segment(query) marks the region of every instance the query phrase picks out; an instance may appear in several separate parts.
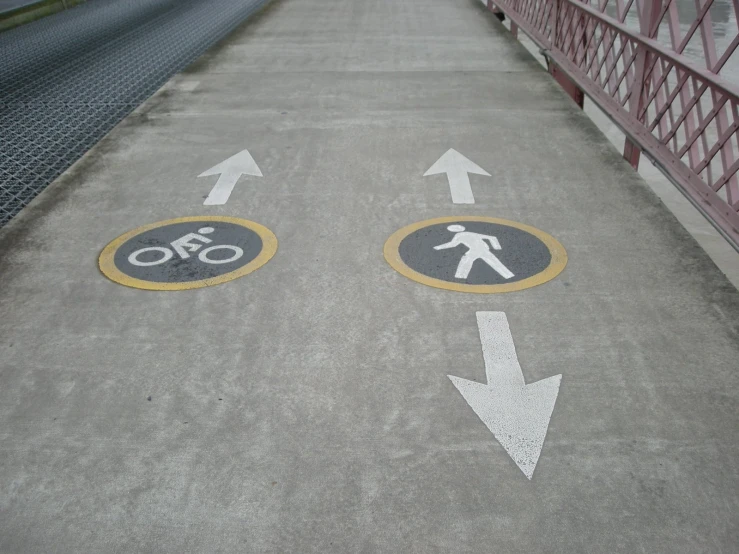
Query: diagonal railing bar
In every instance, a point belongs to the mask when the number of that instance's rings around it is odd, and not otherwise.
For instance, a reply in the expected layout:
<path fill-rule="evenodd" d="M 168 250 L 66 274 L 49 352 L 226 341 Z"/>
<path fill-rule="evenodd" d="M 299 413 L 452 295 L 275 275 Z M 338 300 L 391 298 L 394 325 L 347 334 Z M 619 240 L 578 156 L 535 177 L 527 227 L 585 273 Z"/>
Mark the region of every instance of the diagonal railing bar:
<path fill-rule="evenodd" d="M 686 144 L 675 153 L 681 159 L 690 147 L 700 136 L 705 135 L 705 130 L 716 117 L 721 109 L 728 99 L 727 97 L 723 97 L 723 101 L 714 107 L 707 113 L 705 117 L 700 118 L 698 128 L 694 130 L 690 136 L 686 140 Z M 718 150 L 721 146 L 729 138 L 727 137 L 718 142 L 711 148 L 708 151 Z M 699 162 L 694 168 L 698 173 L 706 166 Z M 697 108 L 700 109 L 700 103 L 697 103 Z M 731 135 L 731 131 L 727 131 L 727 135 Z"/>
<path fill-rule="evenodd" d="M 532 12 L 535 8 L 535 2 L 533 1 L 528 1 L 530 2 L 525 2 L 525 6 L 526 4 L 528 8 L 527 11 L 528 11 L 527 15 L 530 16 Z"/>
<path fill-rule="evenodd" d="M 570 55 L 574 46 L 576 38 L 576 28 L 578 24 L 578 20 L 573 13 L 569 20 L 569 24 L 566 29 L 564 44 L 562 45 L 562 49 L 566 54 Z M 565 17 L 566 17 L 570 14 L 564 13 Z M 573 12 L 575 10 L 570 10 Z"/>
<path fill-rule="evenodd" d="M 675 0 L 666 0 L 662 5 L 661 9 L 655 22 L 653 26 L 650 30 L 649 37 L 654 39 L 657 35 L 659 27 L 662 22 L 664 18 L 666 13 L 670 10 L 676 9 L 676 5 Z"/>
<path fill-rule="evenodd" d="M 580 43 L 580 54 L 579 64 L 583 64 L 587 63 L 588 57 L 592 52 L 591 46 L 595 38 L 595 34 L 597 30 L 597 26 L 591 18 L 583 18 L 582 26 L 583 30 L 582 39 Z"/>
<path fill-rule="evenodd" d="M 734 52 L 739 46 L 739 33 L 732 41 L 723 54 L 716 63 L 710 70 L 715 73 L 719 73 Z"/>
<path fill-rule="evenodd" d="M 725 173 L 721 177 L 711 188 L 716 192 L 717 192 L 727 184 L 731 177 L 735 176 L 736 172 L 739 171 L 739 160 L 736 160 Z"/>
<path fill-rule="evenodd" d="M 540 28 L 544 20 L 545 21 L 547 17 L 547 9 L 541 9 L 543 10 L 539 10 L 540 14 L 537 14 L 537 18 L 534 24 L 537 28 Z"/>
<path fill-rule="evenodd" d="M 617 67 L 618 61 L 621 58 L 628 43 L 627 41 L 622 40 L 620 48 L 614 58 L 612 52 L 610 56 L 604 56 L 604 62 L 602 63 L 610 62 L 610 71 L 607 63 L 606 66 L 607 73 L 604 79 L 599 83 L 605 88 L 606 82 L 611 82 L 611 76 L 613 72 Z M 636 52 L 634 52 L 631 57 L 630 61 L 634 60 L 636 56 Z M 612 86 L 611 88 L 611 95 L 612 93 Z"/>
<path fill-rule="evenodd" d="M 627 76 L 628 71 L 636 61 L 637 55 L 636 50 L 627 63 L 624 71 L 616 86 L 619 87 L 622 82 Z M 621 103 L 623 105 L 627 102 L 633 91 L 633 87 L 629 87 L 628 91 Z"/>
<path fill-rule="evenodd" d="M 711 15 L 715 0 L 695 0 L 695 11 L 687 27 L 680 24 L 680 4 L 675 0 L 599 0 L 498 0 L 497 6 L 516 27 L 531 37 L 545 55 L 550 71 L 574 98 L 585 93 L 623 130 L 627 137 L 624 155 L 635 168 L 643 151 L 739 251 L 739 89 L 725 80 L 720 74 L 739 49 L 739 26 L 722 39 L 722 52 L 717 51 Z M 695 62 L 684 54 L 689 44 L 694 44 L 696 35 L 700 35 L 705 65 Z M 735 18 L 739 14 L 739 0 L 731 0 Z M 659 35 L 665 28 L 669 31 L 668 44 Z M 638 30 L 633 28 L 633 17 L 638 18 Z"/>
<path fill-rule="evenodd" d="M 580 17 L 578 25 L 578 34 L 576 44 L 576 49 L 574 55 L 574 61 L 578 66 L 585 62 L 587 54 L 587 29 L 592 26 L 590 20 Z"/>
<path fill-rule="evenodd" d="M 596 23 L 595 28 L 600 30 L 600 35 L 597 43 L 593 47 L 593 51 L 595 54 L 591 57 L 590 61 L 585 69 L 586 74 L 590 72 L 594 62 L 597 60 L 597 54 L 606 37 L 606 36 L 610 36 L 610 32 L 599 27 L 599 23 Z M 613 43 L 615 40 L 615 34 L 613 40 L 609 45 L 608 48 L 612 47 Z"/>
<path fill-rule="evenodd" d="M 624 23 L 626 16 L 629 12 L 634 2 L 634 0 L 629 0 L 627 4 L 624 8 L 623 14 L 619 20 L 622 23 Z"/>
<path fill-rule="evenodd" d="M 654 97 L 651 93 L 645 102 L 647 109 L 652 102 L 655 112 L 660 112 L 663 108 L 667 108 L 668 116 L 672 125 L 674 125 L 674 115 L 673 111 L 669 109 L 669 104 L 666 100 L 666 91 L 665 80 L 669 75 L 673 67 L 663 60 L 658 64 L 654 64 L 654 69 L 650 74 L 653 81 Z M 669 130 L 667 123 L 664 119 L 664 117 L 660 117 L 658 126 L 659 138 L 662 140 Z M 647 118 L 646 113 L 637 119 L 646 123 Z"/>
<path fill-rule="evenodd" d="M 708 13 L 710 8 L 713 4 L 714 0 L 707 0 L 703 7 L 700 10 L 695 19 L 684 36 L 681 43 L 676 49 L 677 52 L 682 53 L 687 45 L 688 44 Z"/>
<path fill-rule="evenodd" d="M 718 142 L 710 149 L 702 161 L 696 166 L 695 171 L 699 173 L 710 164 L 712 160 L 718 153 L 722 146 L 721 147 L 722 142 Z M 724 141 L 729 140 L 730 136 L 736 133 L 737 129 L 739 129 L 739 123 L 735 122 L 730 125 L 730 126 L 720 138 L 720 141 Z"/>
<path fill-rule="evenodd" d="M 663 57 L 671 61 L 680 68 L 695 74 L 705 80 L 709 82 L 712 88 L 724 93 L 732 94 L 731 86 L 718 76 L 711 71 L 695 66 L 688 58 L 669 49 L 657 41 L 648 37 L 635 33 L 625 25 L 613 20 L 607 16 L 599 13 L 588 5 L 578 3 L 577 0 L 561 0 L 562 2 L 567 3 L 584 12 L 591 16 L 601 19 L 603 23 L 618 32 L 628 37 L 639 45 L 646 47 L 654 53 Z"/>
<path fill-rule="evenodd" d="M 645 103 L 645 107 L 636 115 L 640 120 L 644 117 L 647 108 L 655 98 L 658 92 L 666 83 L 666 81 L 670 72 L 674 67 L 669 61 L 665 61 L 668 65 L 666 71 L 663 67 L 663 74 L 654 85 L 655 89 L 648 97 Z M 668 96 L 664 111 L 658 109 L 657 116 L 657 122 L 669 107 L 681 88 L 690 76 L 685 72 L 684 76 L 679 78 L 677 86 Z M 655 126 L 650 126 L 650 132 L 654 127 Z"/>
<path fill-rule="evenodd" d="M 686 143 L 691 145 L 688 150 L 688 165 L 694 169 L 700 161 L 699 145 L 689 140 L 696 127 L 691 102 L 692 98 L 700 99 L 704 91 L 698 89 L 698 84 L 695 78 L 688 80 L 689 74 L 675 67 L 675 72 L 679 82 L 675 90 L 679 95 L 679 102 L 682 110 L 681 121 L 676 123 L 673 116 L 674 110 L 673 101 L 669 101 L 669 113 L 673 130 L 682 126 L 686 139 Z M 668 28 L 672 47 L 677 53 L 682 54 L 690 39 L 684 40 L 681 33 L 679 11 L 675 1 L 670 4 L 668 15 Z M 703 14 L 700 9 L 695 20 L 695 28 L 706 17 L 707 9 Z M 673 133 L 672 137 L 673 145 L 673 151 L 677 152 L 680 148 L 677 138 L 677 133 Z M 695 105 L 698 121 L 702 119 L 702 104 L 698 101 Z M 709 149 L 703 133 L 702 147 L 704 153 Z M 664 139 L 666 134 L 663 130 L 662 120 L 660 127 L 660 136 Z M 695 93 L 691 98 L 690 89 L 691 84 Z M 711 173 L 709 169 L 707 182 L 711 182 Z M 691 35 L 695 31 L 690 31 L 687 35 Z"/>
<path fill-rule="evenodd" d="M 694 105 L 699 102 L 702 95 L 708 87 L 704 83 L 696 92 L 692 98 L 687 102 L 683 108 L 683 112 L 679 117 L 675 123 L 672 130 L 665 138 L 665 140 L 669 140 L 677 131 L 677 127 L 679 127 L 690 112 Z M 668 99 L 669 104 L 665 108 L 665 112 L 672 103 L 681 90 L 680 85 L 673 90 Z M 654 130 L 655 124 L 649 126 L 650 131 Z M 664 116 L 664 111 L 660 113 Z"/>
<path fill-rule="evenodd" d="M 713 183 L 713 170 L 710 164 L 705 167 L 704 170 L 696 173 L 700 174 L 704 171 L 706 176 L 705 180 L 708 184 Z M 703 133 L 701 137 L 701 142 L 704 153 L 710 150 L 707 133 Z M 698 116 L 702 118 L 702 106 L 699 101 L 696 105 L 698 112 Z M 697 89 L 697 81 L 694 77 L 692 80 L 694 89 Z"/>
<path fill-rule="evenodd" d="M 679 90 L 680 104 L 682 111 L 681 116 L 685 115 L 683 124 L 675 122 L 672 117 L 674 110 L 670 110 L 672 129 L 682 127 L 684 132 L 685 144 L 688 148 L 687 153 L 687 160 L 690 168 L 695 170 L 700 161 L 701 151 L 700 145 L 704 154 L 709 149 L 706 140 L 701 145 L 691 138 L 698 129 L 699 136 L 706 137 L 705 131 L 710 123 L 710 119 L 704 118 L 701 100 L 702 94 L 695 79 L 689 79 Z M 677 133 L 674 133 L 673 151 L 678 153 L 678 158 L 684 158 L 679 154 L 680 148 L 677 139 Z M 688 107 L 692 99 L 696 97 L 695 107 Z M 676 70 L 679 77 L 683 77 L 680 71 Z M 694 92 L 691 97 L 691 85 Z"/>
<path fill-rule="evenodd" d="M 572 49 L 575 43 L 577 33 L 576 28 L 579 23 L 579 21 L 575 14 L 575 10 L 569 10 L 562 15 L 570 20 L 565 35 L 564 43 L 561 49 L 569 55 L 572 53 Z"/>
<path fill-rule="evenodd" d="M 627 42 L 620 41 L 620 47 L 614 58 L 614 48 L 619 37 L 612 29 L 605 27 L 601 25 L 602 31 L 612 37 L 612 39 L 601 57 L 601 61 L 594 74 L 599 77 L 604 68 L 604 66 L 608 74 L 609 71 L 607 63 L 620 58 L 625 51 Z M 605 79 L 601 81 L 601 85 L 605 86 L 606 81 Z M 610 74 L 606 76 L 610 79 Z"/>

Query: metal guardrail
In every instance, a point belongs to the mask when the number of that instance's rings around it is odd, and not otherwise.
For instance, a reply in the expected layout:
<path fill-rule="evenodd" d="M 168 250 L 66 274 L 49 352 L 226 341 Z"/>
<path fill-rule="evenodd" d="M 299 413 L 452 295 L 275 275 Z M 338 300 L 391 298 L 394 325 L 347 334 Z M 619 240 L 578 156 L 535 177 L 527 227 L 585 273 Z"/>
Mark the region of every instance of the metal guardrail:
<path fill-rule="evenodd" d="M 503 12 L 511 21 L 511 32 L 516 36 L 519 27 L 540 47 L 547 60 L 550 72 L 581 107 L 584 92 L 626 133 L 624 156 L 636 169 L 643 151 L 728 240 L 739 252 L 739 89 L 721 77 L 720 73 L 739 46 L 739 26 L 731 22 L 730 36 L 721 37 L 725 48 L 718 48 L 711 17 L 714 0 L 695 0 L 695 13 L 688 23 L 676 0 L 497 0 L 495 4 L 487 0 L 489 10 Z M 689 44 L 695 49 L 697 44 L 706 62 L 703 67 L 683 54 Z M 739 0 L 733 0 L 734 17 L 739 15 Z"/>

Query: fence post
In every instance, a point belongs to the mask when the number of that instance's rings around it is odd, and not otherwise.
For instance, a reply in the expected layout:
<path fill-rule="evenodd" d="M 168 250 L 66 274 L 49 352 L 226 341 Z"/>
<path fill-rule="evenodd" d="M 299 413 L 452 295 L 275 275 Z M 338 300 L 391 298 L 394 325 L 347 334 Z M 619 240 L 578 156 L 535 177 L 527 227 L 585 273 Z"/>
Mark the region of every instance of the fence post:
<path fill-rule="evenodd" d="M 641 122 L 645 121 L 645 116 L 638 117 L 645 107 L 644 103 L 649 94 L 651 80 L 646 73 L 646 69 L 651 57 L 648 51 L 642 46 L 638 44 L 636 55 L 634 76 L 630 84 L 631 92 L 629 99 L 629 112 Z M 658 30 L 657 22 L 661 12 L 662 0 L 637 0 L 637 12 L 639 16 L 640 34 L 649 38 L 655 38 Z M 638 170 L 641 152 L 639 147 L 626 136 L 623 156 L 635 170 Z"/>
<path fill-rule="evenodd" d="M 545 58 L 547 63 L 547 70 L 554 79 L 565 91 L 581 109 L 584 107 L 584 91 L 572 80 L 545 54 Z M 550 23 L 551 35 L 549 49 L 554 50 L 558 47 L 560 38 L 559 31 L 561 13 L 561 0 L 554 0 Z"/>
<path fill-rule="evenodd" d="M 546 57 L 548 71 L 554 79 L 565 91 L 582 110 L 584 106 L 584 93 L 582 89 L 578 87 L 576 83 L 569 78 L 556 64 L 551 61 L 549 57 Z"/>

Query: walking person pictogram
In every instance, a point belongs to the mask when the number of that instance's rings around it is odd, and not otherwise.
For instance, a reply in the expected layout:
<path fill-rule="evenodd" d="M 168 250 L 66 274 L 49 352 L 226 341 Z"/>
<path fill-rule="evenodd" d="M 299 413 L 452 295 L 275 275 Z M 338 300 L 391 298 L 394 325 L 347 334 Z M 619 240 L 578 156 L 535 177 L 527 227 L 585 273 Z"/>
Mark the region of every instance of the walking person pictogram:
<path fill-rule="evenodd" d="M 434 250 L 441 250 L 463 245 L 468 248 L 467 252 L 462 256 L 455 274 L 456 279 L 467 279 L 475 261 L 482 260 L 506 280 L 515 276 L 492 252 L 491 247 L 495 250 L 502 250 L 501 245 L 496 237 L 468 231 L 462 225 L 454 224 L 446 228 L 455 234 L 451 241 L 434 247 Z"/>
<path fill-rule="evenodd" d="M 567 256 L 563 246 L 552 236 L 534 227 L 513 221 L 490 217 L 457 215 L 430 219 L 407 225 L 390 236 L 384 246 L 384 258 L 396 271 L 418 283 L 442 289 L 460 292 L 492 294 L 524 290 L 555 278 L 565 268 Z"/>

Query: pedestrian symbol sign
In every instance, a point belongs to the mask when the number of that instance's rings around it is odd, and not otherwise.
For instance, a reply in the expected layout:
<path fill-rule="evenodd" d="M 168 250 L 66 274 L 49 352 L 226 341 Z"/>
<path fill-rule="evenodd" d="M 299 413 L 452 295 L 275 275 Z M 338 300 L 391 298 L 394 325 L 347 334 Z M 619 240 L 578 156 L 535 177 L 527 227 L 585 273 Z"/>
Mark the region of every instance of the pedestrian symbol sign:
<path fill-rule="evenodd" d="M 100 255 L 99 263 L 101 271 L 113 281 L 131 287 L 149 290 L 180 290 L 206 287 L 232 280 L 252 272 L 266 263 L 276 252 L 277 240 L 273 233 L 259 224 L 239 218 L 215 216 L 177 218 L 143 226 L 126 233 L 109 244 Z"/>
<path fill-rule="evenodd" d="M 468 249 L 461 258 L 455 273 L 455 279 L 467 279 L 476 261 L 483 261 L 505 279 L 510 279 L 515 276 L 509 269 L 505 267 L 491 251 L 491 247 L 495 250 L 502 250 L 498 237 L 467 231 L 464 226 L 457 224 L 447 226 L 447 230 L 455 234 L 450 242 L 435 246 L 433 250 L 439 250 L 451 248 L 462 245 Z"/>
<path fill-rule="evenodd" d="M 385 258 L 394 269 L 412 280 L 434 287 L 462 292 L 493 293 L 523 290 L 551 280 L 563 270 L 568 260 L 564 247 L 553 237 L 536 228 L 516 222 L 493 218 L 464 216 L 431 219 L 407 226 L 393 234 L 385 244 Z"/>

